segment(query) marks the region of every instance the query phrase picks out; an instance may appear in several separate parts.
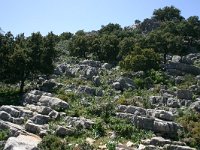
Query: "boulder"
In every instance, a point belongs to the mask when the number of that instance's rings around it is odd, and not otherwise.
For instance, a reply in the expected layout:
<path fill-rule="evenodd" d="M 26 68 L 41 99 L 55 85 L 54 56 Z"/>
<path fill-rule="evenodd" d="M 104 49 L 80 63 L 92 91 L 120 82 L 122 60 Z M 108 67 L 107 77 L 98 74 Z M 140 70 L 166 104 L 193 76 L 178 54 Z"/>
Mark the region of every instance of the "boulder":
<path fill-rule="evenodd" d="M 172 142 L 172 141 L 168 139 L 164 139 L 163 137 L 153 137 L 150 139 L 144 140 L 143 139 L 141 143 L 145 145 L 152 145 L 162 147 L 167 144 L 171 144 Z"/>
<path fill-rule="evenodd" d="M 39 87 L 41 91 L 50 92 L 57 88 L 58 88 L 58 83 L 56 83 L 54 79 L 50 79 L 52 80 L 45 80 L 40 87 Z"/>
<path fill-rule="evenodd" d="M 37 146 L 41 141 L 41 138 L 35 135 L 24 135 L 20 134 L 19 136 L 15 137 L 11 137 L 7 140 L 5 145 L 4 150 L 39 150 Z"/>
<path fill-rule="evenodd" d="M 52 109 L 59 110 L 64 110 L 69 108 L 69 104 L 66 102 L 58 98 L 46 96 L 41 96 L 41 98 L 39 100 L 40 104 L 44 106 L 48 106 L 52 108 Z"/>
<path fill-rule="evenodd" d="M 18 136 L 20 132 L 21 133 L 24 129 L 24 127 L 13 123 L 1 120 L 0 121 L 0 129 L 5 130 L 9 130 L 10 131 L 10 135 L 13 136 Z"/>
<path fill-rule="evenodd" d="M 190 106 L 190 108 L 200 113 L 200 100 L 199 100 L 195 102 L 193 102 Z"/>
<path fill-rule="evenodd" d="M 166 144 L 163 148 L 166 150 L 197 150 L 194 148 L 192 148 L 188 146 L 174 145 L 170 144 Z"/>
<path fill-rule="evenodd" d="M 181 90 L 183 89 L 177 91 L 177 98 L 180 99 L 192 100 L 193 94 L 190 90 Z"/>
<path fill-rule="evenodd" d="M 171 98 L 173 97 L 167 99 L 167 106 L 170 107 L 175 108 L 179 108 L 180 106 L 180 105 L 177 99 L 175 98 Z"/>
<path fill-rule="evenodd" d="M 95 96 L 96 94 L 96 89 L 93 88 L 88 86 L 79 86 L 78 91 L 78 93 L 81 93 L 90 95 Z"/>
<path fill-rule="evenodd" d="M 0 111 L 0 119 L 6 121 L 10 121 L 11 119 L 11 115 L 4 111 Z"/>
<path fill-rule="evenodd" d="M 195 75 L 199 75 L 200 73 L 200 68 L 190 65 L 182 63 L 176 62 L 177 63 L 173 62 L 169 62 L 169 63 L 165 65 L 165 69 L 167 70 L 174 69 L 178 71 L 191 74 Z"/>
<path fill-rule="evenodd" d="M 115 88 L 117 90 L 121 90 L 121 91 L 129 89 L 133 89 L 131 90 L 135 89 L 135 85 L 132 79 L 125 77 L 120 77 L 117 81 L 113 82 L 113 86 L 112 84 L 113 88 Z"/>
<path fill-rule="evenodd" d="M 60 126 L 58 127 L 57 128 L 55 132 L 55 134 L 61 137 L 67 136 L 68 135 L 72 135 L 74 133 L 74 129 L 69 127 L 68 128 Z"/>
<path fill-rule="evenodd" d="M 154 112 L 154 116 L 157 118 L 167 121 L 173 121 L 174 119 L 174 117 L 172 113 L 167 111 L 161 110 L 157 110 Z"/>
<path fill-rule="evenodd" d="M 181 56 L 175 55 L 173 56 L 171 61 L 175 63 L 177 63 L 181 62 Z"/>
<path fill-rule="evenodd" d="M 35 115 L 31 118 L 30 119 L 33 123 L 41 125 L 47 124 L 50 120 L 50 117 L 46 115 L 37 114 Z"/>
<path fill-rule="evenodd" d="M 35 134 L 39 134 L 42 130 L 42 125 L 38 125 L 31 122 L 32 121 L 27 121 L 27 123 L 25 125 L 25 130 L 28 132 Z"/>
<path fill-rule="evenodd" d="M 94 75 L 95 77 L 98 73 L 97 69 L 94 67 L 87 67 L 83 76 L 85 78 L 89 80 L 91 80 Z"/>
<path fill-rule="evenodd" d="M 82 117 L 70 117 L 68 116 L 64 118 L 64 119 L 67 124 L 67 125 L 72 126 L 76 128 L 83 128 L 86 129 L 84 128 L 88 129 L 92 127 L 94 123 L 92 120 L 86 119 Z"/>
<path fill-rule="evenodd" d="M 149 103 L 150 101 L 151 105 L 158 105 L 163 104 L 163 97 L 161 96 L 150 96 L 149 99 Z"/>
<path fill-rule="evenodd" d="M 54 119 L 58 119 L 60 116 L 59 112 L 58 112 L 54 110 L 53 110 L 47 115 L 51 118 Z"/>
<path fill-rule="evenodd" d="M 101 62 L 100 61 L 88 60 L 83 60 L 83 61 L 78 64 L 94 67 L 101 67 Z"/>
<path fill-rule="evenodd" d="M 139 128 L 144 129 L 150 130 L 154 130 L 154 121 L 155 119 L 151 117 L 139 116 L 135 115 L 137 116 L 133 116 L 131 122 L 136 126 Z"/>
<path fill-rule="evenodd" d="M 11 106 L 3 105 L 5 106 L 1 106 L 0 109 L 0 111 L 3 111 L 8 113 L 13 117 L 19 117 L 20 113 L 21 112 L 15 109 Z"/>
<path fill-rule="evenodd" d="M 157 118 L 154 122 L 153 127 L 153 131 L 157 133 L 161 133 L 162 134 L 170 136 L 168 137 L 173 137 L 177 136 L 177 132 L 179 128 L 180 130 L 180 126 L 176 123 L 167 121 L 157 120 Z"/>
<path fill-rule="evenodd" d="M 102 63 L 102 68 L 105 69 L 110 70 L 112 67 L 112 65 L 108 63 L 104 63 L 103 65 Z"/>
<path fill-rule="evenodd" d="M 100 79 L 100 77 L 98 76 L 94 76 L 93 75 L 92 80 L 95 86 L 99 86 L 101 84 Z"/>

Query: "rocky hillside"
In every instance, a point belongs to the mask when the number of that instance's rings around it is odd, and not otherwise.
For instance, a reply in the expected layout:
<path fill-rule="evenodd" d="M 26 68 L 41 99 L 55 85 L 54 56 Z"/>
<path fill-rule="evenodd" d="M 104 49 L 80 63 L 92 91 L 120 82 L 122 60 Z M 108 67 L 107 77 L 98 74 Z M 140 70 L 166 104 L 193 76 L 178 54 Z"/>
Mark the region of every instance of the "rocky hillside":
<path fill-rule="evenodd" d="M 18 149 L 23 150 L 31 150 L 42 149 L 40 150 L 52 149 L 65 150 L 63 149 L 86 150 L 94 149 L 111 150 L 132 150 L 136 149 L 143 150 L 159 150 L 163 149 L 170 150 L 189 150 L 200 149 L 199 141 L 200 137 L 199 130 L 200 132 L 200 96 L 200 70 L 199 66 L 200 58 L 200 53 L 196 53 L 187 55 L 183 57 L 177 56 L 167 56 L 167 63 L 163 67 L 163 71 L 152 71 L 148 74 L 142 71 L 136 72 L 126 72 L 121 70 L 119 66 L 114 66 L 110 64 L 91 60 L 81 60 L 77 58 L 71 58 L 57 65 L 53 75 L 49 77 L 42 76 L 38 79 L 36 87 L 32 90 L 23 95 L 22 103 L 16 106 L 12 105 L 4 105 L 0 107 L 0 145 L 1 149 L 8 150 Z"/>

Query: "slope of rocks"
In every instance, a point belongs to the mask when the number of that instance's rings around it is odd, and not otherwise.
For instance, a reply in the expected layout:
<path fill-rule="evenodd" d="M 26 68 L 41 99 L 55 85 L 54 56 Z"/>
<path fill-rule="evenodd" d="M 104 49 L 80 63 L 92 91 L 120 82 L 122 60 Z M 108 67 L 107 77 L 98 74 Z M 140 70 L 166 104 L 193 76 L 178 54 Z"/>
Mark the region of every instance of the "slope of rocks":
<path fill-rule="evenodd" d="M 21 106 L 4 105 L 0 107 L 0 129 L 5 130 L 9 130 L 9 136 L 8 140 L 3 142 L 5 150 L 18 149 L 22 150 L 37 149 L 37 146 L 41 141 L 43 137 L 51 133 L 60 137 L 64 137 L 72 135 L 76 133 L 76 131 L 83 129 L 91 129 L 96 122 L 96 118 L 92 119 L 89 119 L 83 116 L 71 116 L 66 113 L 73 105 L 61 99 L 56 97 L 53 91 L 63 88 L 65 93 L 75 93 L 81 97 L 80 103 L 84 102 L 84 106 L 91 106 L 92 104 L 88 99 L 92 97 L 98 104 L 98 100 L 107 96 L 111 96 L 113 104 L 117 104 L 114 102 L 122 95 L 124 91 L 128 90 L 132 91 L 137 89 L 137 85 L 131 80 L 135 77 L 139 77 L 143 76 L 144 72 L 139 72 L 126 74 L 120 71 L 118 66 L 114 67 L 107 63 L 102 63 L 98 61 L 88 60 L 78 62 L 68 62 L 58 65 L 54 71 L 54 75 L 49 79 L 40 77 L 38 81 L 38 90 L 32 90 L 25 94 L 23 98 L 23 105 Z M 182 130 L 182 126 L 175 121 L 178 109 L 190 108 L 200 113 L 200 99 L 198 94 L 200 90 L 199 78 L 200 69 L 194 65 L 200 59 L 200 54 L 190 54 L 181 59 L 179 56 L 168 56 L 168 63 L 164 66 L 166 70 L 167 75 L 172 78 L 177 86 L 184 81 L 184 75 L 189 73 L 196 76 L 194 80 L 197 82 L 186 89 L 182 89 L 177 87 L 173 89 L 169 89 L 164 86 L 161 87 L 157 95 L 150 94 L 147 100 L 150 104 L 152 108 L 146 109 L 141 106 L 130 104 L 119 104 L 115 105 L 115 116 L 121 119 L 128 119 L 132 124 L 138 128 L 146 130 L 150 130 L 155 134 L 153 138 L 149 139 L 143 140 L 138 144 L 118 144 L 116 148 L 121 149 L 158 150 L 164 149 L 169 150 L 177 149 L 178 150 L 193 150 L 193 148 L 187 146 L 184 142 L 174 141 L 175 137 L 177 137 L 179 130 Z M 72 81 L 67 83 L 63 82 L 58 82 L 61 77 Z M 105 144 L 98 149 L 106 149 Z M 77 80 L 81 83 L 72 83 Z"/>

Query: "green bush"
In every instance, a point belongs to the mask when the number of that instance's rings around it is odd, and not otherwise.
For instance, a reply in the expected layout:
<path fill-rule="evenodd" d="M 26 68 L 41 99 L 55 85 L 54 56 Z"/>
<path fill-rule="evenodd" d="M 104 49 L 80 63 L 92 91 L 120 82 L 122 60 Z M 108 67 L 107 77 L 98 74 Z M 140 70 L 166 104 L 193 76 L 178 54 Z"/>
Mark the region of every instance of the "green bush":
<path fill-rule="evenodd" d="M 0 84 L 0 106 L 3 105 L 19 105 L 20 101 L 19 89 L 18 91 L 17 88 L 18 87 L 11 86 L 1 85 L 1 82 Z"/>
<path fill-rule="evenodd" d="M 96 138 L 97 138 L 101 137 L 105 135 L 105 130 L 102 122 L 97 122 L 97 123 L 93 125 L 93 133 L 95 137 Z"/>
<path fill-rule="evenodd" d="M 195 148 L 200 149 L 200 142 L 199 144 L 200 138 L 200 114 L 196 112 L 190 110 L 188 111 L 182 112 L 181 110 L 180 114 L 179 112 L 180 116 L 177 120 L 183 127 L 184 129 L 182 133 L 181 135 L 180 133 L 180 137 L 189 145 L 193 147 L 197 147 Z"/>
<path fill-rule="evenodd" d="M 126 70 L 135 71 L 147 71 L 153 69 L 159 69 L 160 61 L 161 60 L 159 54 L 158 54 L 152 49 L 142 49 L 138 47 L 135 47 L 134 51 L 130 54 L 125 57 L 120 63 L 120 66 Z"/>
<path fill-rule="evenodd" d="M 128 121 L 126 120 L 115 118 L 111 118 L 110 121 L 110 128 L 114 131 L 116 132 L 119 137 L 123 137 L 124 138 L 133 140 L 134 142 L 138 142 L 142 139 L 149 138 L 152 136 L 152 132 L 151 131 L 147 131 L 136 128 L 135 126 Z"/>
<path fill-rule="evenodd" d="M 56 135 L 47 135 L 49 136 L 45 136 L 42 140 L 42 141 L 38 146 L 40 150 L 62 150 L 69 149 L 68 143 L 63 139 L 60 138 L 55 136 Z"/>
<path fill-rule="evenodd" d="M 110 150 L 116 150 L 116 144 L 117 146 L 116 142 L 112 141 L 109 141 L 106 145 L 107 149 Z"/>
<path fill-rule="evenodd" d="M 90 115 L 94 115 L 100 117 L 101 117 L 106 123 L 110 116 L 112 116 L 114 113 L 114 105 L 111 103 L 106 103 L 104 104 L 98 105 L 94 105 L 90 107 L 87 109 L 87 113 Z"/>
<path fill-rule="evenodd" d="M 0 141 L 3 141 L 8 139 L 9 135 L 9 131 L 5 130 L 1 130 L 0 128 Z"/>

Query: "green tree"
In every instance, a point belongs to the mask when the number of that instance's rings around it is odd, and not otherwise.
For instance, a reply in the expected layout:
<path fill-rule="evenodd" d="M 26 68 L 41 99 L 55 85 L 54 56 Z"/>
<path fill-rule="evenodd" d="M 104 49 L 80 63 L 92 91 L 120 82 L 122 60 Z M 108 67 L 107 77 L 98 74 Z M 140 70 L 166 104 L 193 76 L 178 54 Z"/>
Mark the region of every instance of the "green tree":
<path fill-rule="evenodd" d="M 86 54 L 89 50 L 88 46 L 87 37 L 86 35 L 76 35 L 70 40 L 69 45 L 69 49 L 70 55 L 74 56 L 83 57 L 81 58 L 86 58 Z"/>
<path fill-rule="evenodd" d="M 1 80 L 6 83 L 12 83 L 10 84 L 20 83 L 20 93 L 23 93 L 25 82 L 28 79 L 33 79 L 37 76 L 41 74 L 48 74 L 52 73 L 53 69 L 53 61 L 55 58 L 54 39 L 53 33 L 49 33 L 46 38 L 45 41 L 43 37 L 40 33 L 33 33 L 27 40 L 24 35 L 24 34 L 17 35 L 15 39 L 10 35 L 8 36 L 12 38 L 9 38 L 5 36 L 4 38 L 5 42 L 3 42 L 2 46 L 4 50 L 9 47 L 12 52 L 5 54 L 4 55 L 4 51 L 1 51 L 2 61 L 3 62 L 1 70 Z"/>
<path fill-rule="evenodd" d="M 100 39 L 100 48 L 99 59 L 107 62 L 114 63 L 112 62 L 117 62 L 117 58 L 119 51 L 119 46 L 118 48 L 119 40 L 116 35 L 103 35 Z"/>
<path fill-rule="evenodd" d="M 118 24 L 109 23 L 108 25 L 104 26 L 103 25 L 99 31 L 100 34 L 112 34 L 110 33 L 114 34 L 118 34 L 118 32 L 122 31 L 122 29 L 120 25 Z"/>
<path fill-rule="evenodd" d="M 166 7 L 154 10 L 153 14 L 153 18 L 154 18 L 159 21 L 163 22 L 168 21 L 180 21 L 184 19 L 184 18 L 185 17 L 181 16 L 181 11 L 173 6 L 166 6 Z"/>
<path fill-rule="evenodd" d="M 126 70 L 139 71 L 147 71 L 153 69 L 159 69 L 160 61 L 160 59 L 159 54 L 158 54 L 152 49 L 142 49 L 139 47 L 135 47 L 133 52 L 125 57 L 120 63 L 120 66 Z"/>

